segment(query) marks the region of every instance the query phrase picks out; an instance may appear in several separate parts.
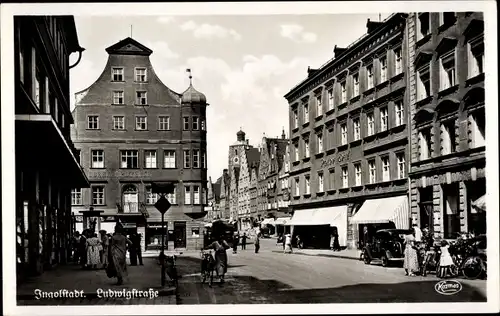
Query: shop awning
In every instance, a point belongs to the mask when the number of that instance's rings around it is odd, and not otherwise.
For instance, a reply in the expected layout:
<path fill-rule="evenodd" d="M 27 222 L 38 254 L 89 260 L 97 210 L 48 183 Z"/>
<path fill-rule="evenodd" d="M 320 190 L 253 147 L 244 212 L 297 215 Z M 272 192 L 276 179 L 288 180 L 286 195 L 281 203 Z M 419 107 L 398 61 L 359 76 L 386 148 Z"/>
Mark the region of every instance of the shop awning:
<path fill-rule="evenodd" d="M 477 211 L 486 211 L 486 195 L 484 195 L 482 196 L 472 203 L 473 208 Z"/>
<path fill-rule="evenodd" d="M 280 217 L 275 220 L 274 225 L 286 225 L 287 222 L 290 221 L 291 218 L 287 217 Z"/>
<path fill-rule="evenodd" d="M 362 224 L 370 224 L 394 222 L 397 229 L 409 229 L 409 221 L 410 217 L 408 205 L 408 199 L 406 195 L 394 197 L 374 199 L 365 201 L 361 208 L 351 219 L 351 223 Z"/>
<path fill-rule="evenodd" d="M 261 222 L 261 226 L 264 226 L 269 224 L 270 225 L 274 225 L 274 218 L 266 218 Z"/>
<path fill-rule="evenodd" d="M 338 217 L 343 213 L 347 213 L 347 206 L 343 205 L 343 206 L 321 208 L 317 209 L 301 210 L 296 210 L 291 219 L 285 224 L 288 226 L 294 225 L 295 226 L 306 226 L 325 225 L 336 226 L 336 222 Z"/>

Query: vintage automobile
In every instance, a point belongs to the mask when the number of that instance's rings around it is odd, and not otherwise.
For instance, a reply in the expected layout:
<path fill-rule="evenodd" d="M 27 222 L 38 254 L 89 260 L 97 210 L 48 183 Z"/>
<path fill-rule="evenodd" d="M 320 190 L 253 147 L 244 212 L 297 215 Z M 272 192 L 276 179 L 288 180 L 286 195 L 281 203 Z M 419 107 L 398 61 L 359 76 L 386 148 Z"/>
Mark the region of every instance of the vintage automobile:
<path fill-rule="evenodd" d="M 364 246 L 362 256 L 364 263 L 369 265 L 372 261 L 381 260 L 382 266 L 387 267 L 393 263 L 398 262 L 402 262 L 404 259 L 404 241 L 403 236 L 411 233 L 411 230 L 399 229 L 381 229 L 376 232 L 371 242 Z"/>

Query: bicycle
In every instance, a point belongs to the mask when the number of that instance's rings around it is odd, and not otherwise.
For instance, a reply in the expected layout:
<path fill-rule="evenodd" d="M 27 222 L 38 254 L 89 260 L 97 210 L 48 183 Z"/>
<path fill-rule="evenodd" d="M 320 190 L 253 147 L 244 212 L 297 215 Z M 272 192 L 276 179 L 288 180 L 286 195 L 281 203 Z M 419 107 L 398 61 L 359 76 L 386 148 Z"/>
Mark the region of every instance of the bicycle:
<path fill-rule="evenodd" d="M 204 284 L 208 278 L 209 281 L 209 286 L 211 287 L 213 283 L 213 280 L 215 268 L 215 260 L 212 254 L 212 250 L 201 250 L 200 254 L 202 259 L 201 266 L 201 276 L 202 280 L 201 283 Z"/>

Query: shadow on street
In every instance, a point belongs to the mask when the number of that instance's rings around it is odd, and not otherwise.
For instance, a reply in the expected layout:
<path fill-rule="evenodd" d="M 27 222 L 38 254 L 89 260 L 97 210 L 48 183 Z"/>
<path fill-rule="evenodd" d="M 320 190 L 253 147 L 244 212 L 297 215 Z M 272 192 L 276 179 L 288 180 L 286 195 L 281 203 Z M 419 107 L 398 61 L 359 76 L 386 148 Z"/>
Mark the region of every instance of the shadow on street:
<path fill-rule="evenodd" d="M 178 260 L 179 272 L 185 275 L 190 275 L 179 285 L 178 298 L 178 304 L 289 304 L 312 303 L 395 303 L 440 302 L 486 302 L 486 297 L 480 292 L 468 284 L 462 283 L 462 289 L 459 293 L 452 295 L 442 295 L 435 291 L 436 281 L 418 281 L 398 283 L 382 284 L 367 283 L 329 288 L 313 289 L 294 289 L 284 283 L 274 280 L 261 280 L 252 276 L 232 275 L 230 265 L 225 285 L 216 283 L 211 288 L 206 284 L 201 284 L 200 277 L 194 275 L 200 272 L 201 259 L 192 258 L 183 258 Z"/>

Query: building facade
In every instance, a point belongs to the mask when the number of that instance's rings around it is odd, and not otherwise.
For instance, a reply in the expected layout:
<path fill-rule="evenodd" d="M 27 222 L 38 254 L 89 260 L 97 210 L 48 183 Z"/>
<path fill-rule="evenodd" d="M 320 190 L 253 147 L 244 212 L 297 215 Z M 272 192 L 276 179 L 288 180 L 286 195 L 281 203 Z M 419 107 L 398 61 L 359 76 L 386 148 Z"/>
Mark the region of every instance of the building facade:
<path fill-rule="evenodd" d="M 16 241 L 17 247 L 16 258 L 18 282 L 29 274 L 39 274 L 57 264 L 67 262 L 71 254 L 70 243 L 72 222 L 71 211 L 71 187 L 86 187 L 90 184 L 76 158 L 76 150 L 70 138 L 70 126 L 73 122 L 69 100 L 69 69 L 77 65 L 84 49 L 80 47 L 73 16 L 18 16 L 14 18 L 15 97 L 16 211 Z M 78 61 L 70 66 L 69 55 L 73 53 L 80 53 Z"/>
<path fill-rule="evenodd" d="M 367 33 L 346 48 L 334 47 L 334 58 L 318 69 L 308 69 L 308 77 L 285 95 L 290 107 L 291 169 L 289 173 L 292 197 L 290 206 L 294 213 L 289 223 L 296 235 L 300 234 L 302 241 L 318 247 L 329 247 L 330 237 L 337 230 L 340 245 L 346 247 L 356 247 L 365 226 L 371 231 L 384 227 L 408 228 L 410 219 L 407 194 L 408 146 L 408 103 L 406 95 L 406 14 L 394 14 L 382 22 L 367 21 Z"/>
<path fill-rule="evenodd" d="M 228 169 L 224 169 L 223 172 L 221 179 L 220 198 L 220 209 L 222 214 L 221 218 L 227 221 L 229 221 L 231 216 L 230 211 L 230 178 L 229 174 Z"/>
<path fill-rule="evenodd" d="M 95 218 L 98 229 L 113 231 L 116 221 L 122 222 L 128 233 L 138 233 L 142 235 L 142 250 L 161 248 L 161 213 L 154 207 L 159 195 L 152 192 L 152 183 L 173 182 L 175 189 L 166 196 L 172 206 L 165 214 L 165 246 L 169 249 L 176 248 L 197 249 L 203 246 L 203 220 L 207 203 L 206 126 L 206 97 L 194 89 L 192 83 L 184 93 L 177 93 L 165 86 L 156 75 L 149 58 L 153 51 L 129 37 L 107 48 L 108 61 L 101 75 L 90 87 L 76 94 L 75 123 L 72 130 L 72 138 L 80 154 L 80 161 L 91 183 L 90 189 L 75 188 L 72 193 L 73 213 L 79 217 L 91 207 L 102 214 Z M 85 229 L 87 223 L 82 223 L 77 229 Z"/>
<path fill-rule="evenodd" d="M 484 197 L 486 192 L 485 169 L 485 130 L 484 51 L 484 25 L 482 12 L 444 12 L 436 13 L 422 12 L 411 14 L 408 19 L 409 49 L 409 78 L 411 121 L 411 210 L 413 219 L 422 226 L 428 226 L 433 230 L 436 237 L 455 238 L 459 232 L 486 233 L 486 217 L 484 211 L 474 206 L 475 202 Z"/>
<path fill-rule="evenodd" d="M 211 177 L 209 177 L 208 184 L 208 206 L 206 207 L 207 211 L 207 215 L 205 219 L 209 222 L 223 218 L 220 205 L 220 193 L 222 177 L 219 177 L 215 183 L 212 183 Z"/>

